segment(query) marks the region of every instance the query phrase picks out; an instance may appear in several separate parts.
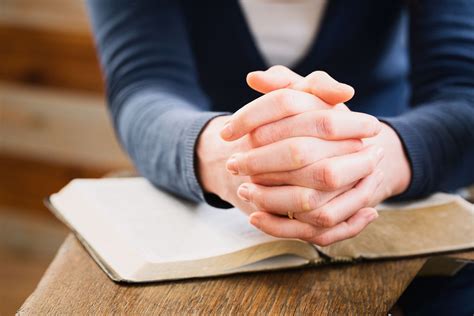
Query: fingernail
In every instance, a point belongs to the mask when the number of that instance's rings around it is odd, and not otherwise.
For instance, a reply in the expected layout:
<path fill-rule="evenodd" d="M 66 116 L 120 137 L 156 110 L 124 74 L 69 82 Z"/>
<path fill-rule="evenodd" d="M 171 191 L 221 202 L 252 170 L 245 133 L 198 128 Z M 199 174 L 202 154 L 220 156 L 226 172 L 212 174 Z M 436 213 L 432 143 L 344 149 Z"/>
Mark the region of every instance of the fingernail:
<path fill-rule="evenodd" d="M 220 133 L 220 136 L 224 139 L 228 139 L 233 136 L 233 131 L 230 122 L 227 122 L 224 126 Z"/>
<path fill-rule="evenodd" d="M 238 175 L 239 172 L 238 167 L 238 161 L 233 157 L 232 157 L 227 161 L 226 166 L 227 171 L 234 175 Z"/>
<path fill-rule="evenodd" d="M 241 185 L 238 189 L 237 194 L 239 197 L 241 199 L 246 202 L 249 202 L 250 200 L 249 194 L 249 190 L 248 186 L 244 184 L 245 185 Z"/>
<path fill-rule="evenodd" d="M 259 221 L 258 217 L 254 216 L 251 216 L 250 219 L 250 223 L 254 226 L 258 228 L 260 228 L 260 219 Z"/>

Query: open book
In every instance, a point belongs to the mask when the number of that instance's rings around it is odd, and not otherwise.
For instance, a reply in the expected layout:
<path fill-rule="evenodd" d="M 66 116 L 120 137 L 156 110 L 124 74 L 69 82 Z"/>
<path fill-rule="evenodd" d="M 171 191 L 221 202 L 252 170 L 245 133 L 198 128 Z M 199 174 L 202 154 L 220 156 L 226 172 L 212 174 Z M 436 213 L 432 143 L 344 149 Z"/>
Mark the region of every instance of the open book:
<path fill-rule="evenodd" d="M 259 271 L 354 260 L 405 256 L 470 248 L 474 247 L 474 206 L 457 196 L 444 194 L 437 194 L 426 200 L 406 205 L 380 206 L 380 217 L 355 238 L 337 243 L 327 247 L 319 247 L 300 240 L 274 238 L 261 232 L 248 223 L 248 217 L 237 209 L 226 210 L 213 208 L 207 205 L 193 205 L 156 189 L 144 178 L 109 178 L 105 179 L 75 179 L 59 192 L 51 196 L 48 203 L 53 212 L 72 229 L 96 261 L 113 280 L 131 282 L 144 282 L 220 275 L 252 271 Z"/>

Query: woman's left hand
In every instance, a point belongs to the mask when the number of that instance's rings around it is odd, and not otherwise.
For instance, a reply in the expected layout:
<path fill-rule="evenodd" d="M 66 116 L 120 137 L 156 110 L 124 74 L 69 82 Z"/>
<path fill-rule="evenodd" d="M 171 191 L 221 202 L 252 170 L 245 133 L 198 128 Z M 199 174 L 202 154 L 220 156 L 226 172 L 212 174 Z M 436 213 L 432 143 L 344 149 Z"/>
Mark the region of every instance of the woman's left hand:
<path fill-rule="evenodd" d="M 341 191 L 341 185 L 334 186 L 334 198 L 313 210 L 295 213 L 296 221 L 278 216 L 270 209 L 253 213 L 250 222 L 266 233 L 279 237 L 303 239 L 321 245 L 326 245 L 349 237 L 348 227 L 353 227 L 354 235 L 358 233 L 355 222 L 362 221 L 361 217 L 374 215 L 369 208 L 389 197 L 404 192 L 410 181 L 411 171 L 400 140 L 397 135 L 388 125 L 384 124 L 373 135 L 366 135 L 371 123 L 370 119 L 366 119 L 367 125 L 360 127 L 364 144 L 371 146 L 364 151 L 337 157 L 330 160 L 335 182 L 343 183 L 345 187 Z M 315 124 L 310 115 L 303 113 L 264 125 L 251 131 L 251 135 L 264 145 L 284 139 L 305 136 L 321 136 L 307 134 L 314 130 Z M 304 186 L 314 188 L 314 178 L 306 176 L 312 174 L 303 168 L 295 171 L 271 173 L 273 172 L 261 173 L 252 177 L 252 183 L 245 184 L 247 190 L 251 190 L 254 196 L 264 197 L 266 187 L 286 185 Z M 250 74 L 248 78 L 249 85 L 257 90 L 265 93 L 282 88 L 289 88 L 289 85 L 282 80 L 291 70 L 280 67 L 267 71 Z M 351 116 L 357 113 L 335 110 L 326 110 L 329 121 L 339 134 L 351 129 Z M 293 84 L 293 88 L 301 91 L 310 92 L 308 88 L 308 79 L 302 79 L 307 83 Z M 370 174 L 365 174 L 362 180 L 350 183 L 351 175 L 357 180 L 361 178 L 358 172 L 357 165 L 366 173 L 370 169 Z M 383 148 L 384 154 L 380 157 L 380 149 L 376 153 L 372 148 Z M 349 166 L 355 166 L 351 172 Z M 313 117 L 320 118 L 320 113 Z M 292 78 L 298 75 L 292 73 Z M 359 118 L 358 122 L 365 122 Z M 344 182 L 344 176 L 348 181 Z M 317 188 L 326 190 L 329 188 Z M 239 124 L 234 121 L 235 126 Z"/>

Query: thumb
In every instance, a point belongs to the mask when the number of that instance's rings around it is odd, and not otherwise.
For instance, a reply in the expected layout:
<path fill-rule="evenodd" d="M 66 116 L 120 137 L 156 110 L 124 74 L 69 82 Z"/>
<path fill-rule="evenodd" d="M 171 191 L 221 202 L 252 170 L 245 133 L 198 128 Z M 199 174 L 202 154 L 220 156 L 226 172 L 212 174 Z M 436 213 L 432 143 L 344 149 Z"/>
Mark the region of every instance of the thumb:
<path fill-rule="evenodd" d="M 335 105 L 349 101 L 354 95 L 354 88 L 346 84 L 339 82 L 323 71 L 315 71 L 304 78 L 304 79 L 292 84 L 291 88 L 310 93 L 318 97 L 330 105 Z"/>
<path fill-rule="evenodd" d="M 258 71 L 252 72 L 247 75 L 247 82 L 250 87 L 255 90 L 262 93 L 267 93 L 278 89 L 287 88 L 293 89 L 310 93 L 318 97 L 330 105 L 337 105 L 346 102 L 352 98 L 354 94 L 354 89 L 348 85 L 337 81 L 330 76 L 326 72 L 320 71 L 316 71 L 305 77 L 301 76 L 284 66 L 274 66 L 265 71 Z"/>
<path fill-rule="evenodd" d="M 288 88 L 297 82 L 304 78 L 291 70 L 284 66 L 279 65 L 270 67 L 267 71 L 258 71 L 250 72 L 247 76 L 246 80 L 248 85 L 253 89 L 261 93 L 265 94 L 278 89 Z"/>

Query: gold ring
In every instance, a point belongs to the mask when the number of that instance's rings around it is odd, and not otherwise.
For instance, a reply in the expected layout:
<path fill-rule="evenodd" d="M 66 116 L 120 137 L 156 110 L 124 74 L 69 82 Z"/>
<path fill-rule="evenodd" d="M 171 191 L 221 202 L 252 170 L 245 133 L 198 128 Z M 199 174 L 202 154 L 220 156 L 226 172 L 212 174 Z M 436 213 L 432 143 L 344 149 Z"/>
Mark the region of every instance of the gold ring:
<path fill-rule="evenodd" d="M 287 213 L 289 219 L 294 219 L 294 215 L 293 217 L 294 213 L 295 212 L 289 211 L 288 214 Z"/>

